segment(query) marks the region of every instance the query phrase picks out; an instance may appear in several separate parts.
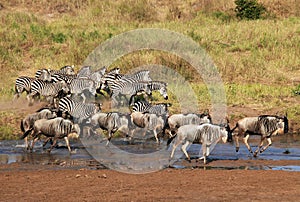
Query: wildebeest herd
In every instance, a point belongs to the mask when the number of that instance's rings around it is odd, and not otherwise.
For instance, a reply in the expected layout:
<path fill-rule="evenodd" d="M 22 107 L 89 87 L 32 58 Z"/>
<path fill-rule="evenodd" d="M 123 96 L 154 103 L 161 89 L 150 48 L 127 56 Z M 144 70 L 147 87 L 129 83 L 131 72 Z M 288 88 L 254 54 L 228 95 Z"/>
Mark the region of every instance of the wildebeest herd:
<path fill-rule="evenodd" d="M 237 153 L 239 149 L 239 136 L 242 138 L 250 153 L 256 156 L 266 150 L 272 143 L 271 139 L 272 135 L 288 133 L 288 121 L 287 116 L 269 115 L 262 115 L 255 117 L 247 117 L 238 121 L 233 129 L 230 129 L 228 119 L 222 123 L 214 123 L 208 111 L 201 114 L 190 113 L 186 114 L 169 114 L 170 103 L 163 103 L 151 104 L 152 92 L 157 90 L 164 99 L 168 100 L 167 83 L 160 81 L 153 81 L 148 70 L 144 70 L 131 74 L 121 74 L 119 68 L 115 68 L 109 71 L 104 67 L 95 71 L 89 66 L 83 66 L 76 74 L 73 66 L 65 66 L 58 70 L 42 69 L 37 71 L 34 77 L 21 76 L 16 79 L 14 100 L 26 91 L 29 105 L 33 104 L 35 100 L 44 98 L 48 104 L 34 113 L 27 115 L 21 122 L 22 139 L 25 139 L 25 147 L 32 151 L 35 143 L 43 135 L 47 137 L 44 142 L 44 147 L 50 140 L 51 144 L 49 152 L 56 146 L 57 139 L 64 139 L 70 152 L 69 137 L 100 136 L 98 129 L 107 130 L 107 147 L 116 130 L 123 134 L 130 139 L 134 139 L 137 130 L 142 131 L 142 134 L 152 133 L 157 143 L 161 144 L 161 138 L 168 137 L 167 146 L 173 142 L 170 158 L 171 160 L 178 145 L 182 144 L 181 149 L 189 161 L 190 159 L 186 149 L 192 143 L 202 143 L 202 158 L 206 164 L 206 158 L 215 144 L 220 140 L 224 142 L 229 141 L 234 137 Z M 129 107 L 131 113 L 123 113 L 116 111 L 103 112 L 98 98 L 102 96 L 107 97 L 111 100 L 112 108 L 119 106 Z M 261 135 L 261 142 L 253 153 L 248 143 L 249 135 Z M 83 127 L 88 128 L 87 133 L 83 135 Z M 28 137 L 32 137 L 31 146 L 28 141 Z M 263 147 L 264 140 L 267 140 L 267 145 Z M 238 133 L 232 133 L 238 128 Z"/>

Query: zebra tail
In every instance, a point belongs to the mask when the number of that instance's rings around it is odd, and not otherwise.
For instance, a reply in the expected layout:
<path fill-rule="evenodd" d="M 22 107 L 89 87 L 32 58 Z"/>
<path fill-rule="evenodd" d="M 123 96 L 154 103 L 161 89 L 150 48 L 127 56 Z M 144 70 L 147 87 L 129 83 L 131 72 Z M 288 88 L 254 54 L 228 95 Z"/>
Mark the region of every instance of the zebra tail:
<path fill-rule="evenodd" d="M 20 138 L 21 139 L 23 139 L 28 136 L 33 129 L 33 127 L 32 127 L 24 133 Z"/>

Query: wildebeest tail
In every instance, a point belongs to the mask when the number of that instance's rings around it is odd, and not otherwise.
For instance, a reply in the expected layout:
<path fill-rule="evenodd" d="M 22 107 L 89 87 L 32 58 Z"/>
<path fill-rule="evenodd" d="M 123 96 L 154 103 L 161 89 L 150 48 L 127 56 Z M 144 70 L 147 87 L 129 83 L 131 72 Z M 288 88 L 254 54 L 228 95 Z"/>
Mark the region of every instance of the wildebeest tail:
<path fill-rule="evenodd" d="M 177 135 L 177 132 L 175 135 L 168 139 L 167 144 L 167 146 L 170 144 Z"/>
<path fill-rule="evenodd" d="M 33 127 L 30 128 L 30 129 L 25 132 L 24 133 L 20 138 L 21 139 L 23 139 L 28 136 L 33 129 Z"/>
<path fill-rule="evenodd" d="M 24 132 L 25 132 L 24 125 L 23 124 L 23 120 L 21 120 L 20 127 L 21 131 Z"/>
<path fill-rule="evenodd" d="M 289 129 L 289 125 L 287 116 L 284 116 L 283 120 L 284 118 L 284 133 L 287 133 Z"/>
<path fill-rule="evenodd" d="M 230 130 L 230 134 L 232 135 L 233 131 L 238 127 L 238 122 L 235 127 Z"/>

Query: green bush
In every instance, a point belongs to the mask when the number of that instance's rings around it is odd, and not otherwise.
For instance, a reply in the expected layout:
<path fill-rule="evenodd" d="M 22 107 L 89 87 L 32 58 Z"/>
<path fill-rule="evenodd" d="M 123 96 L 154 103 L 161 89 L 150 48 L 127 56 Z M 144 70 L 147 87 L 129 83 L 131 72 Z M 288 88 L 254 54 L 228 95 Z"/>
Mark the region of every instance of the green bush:
<path fill-rule="evenodd" d="M 236 8 L 235 7 L 236 16 L 241 19 L 253 20 L 260 19 L 265 12 L 266 12 L 266 8 L 261 4 L 256 1 L 258 0 L 235 0 Z"/>

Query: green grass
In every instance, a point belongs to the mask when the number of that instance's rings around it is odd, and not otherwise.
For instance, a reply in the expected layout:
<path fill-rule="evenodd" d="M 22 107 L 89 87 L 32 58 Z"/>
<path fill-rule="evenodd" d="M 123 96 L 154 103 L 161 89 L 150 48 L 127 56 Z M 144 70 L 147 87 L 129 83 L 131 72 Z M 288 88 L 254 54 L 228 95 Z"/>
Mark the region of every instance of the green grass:
<path fill-rule="evenodd" d="M 14 80 L 21 75 L 33 76 L 36 70 L 42 68 L 48 68 L 57 69 L 67 64 L 74 65 L 78 69 L 89 54 L 104 41 L 124 32 L 140 28 L 158 28 L 167 29 L 181 33 L 191 38 L 205 49 L 214 62 L 219 71 L 224 84 L 228 106 L 255 106 L 267 112 L 278 108 L 282 111 L 288 111 L 294 119 L 298 121 L 297 103 L 298 97 L 292 93 L 300 83 L 300 71 L 300 16 L 297 5 L 293 5 L 293 1 L 285 1 L 280 3 L 281 7 L 274 7 L 271 1 L 262 1 L 273 16 L 262 20 L 248 21 L 241 21 L 235 18 L 233 1 L 218 0 L 204 1 L 202 6 L 199 1 L 191 0 L 185 2 L 177 1 L 159 1 L 141 0 L 96 1 L 90 0 L 82 1 L 60 0 L 48 1 L 44 0 L 40 1 L 3 0 L 4 9 L 0 10 L 0 78 L 1 82 L 0 93 L 2 100 L 12 100 Z M 157 51 L 141 51 L 129 54 L 115 61 L 109 68 L 120 66 L 124 73 L 135 67 L 152 64 L 160 64 L 171 68 L 180 74 L 190 83 L 198 98 L 200 111 L 211 107 L 209 94 L 199 75 L 195 74 L 193 67 L 181 58 L 170 54 Z M 173 104 L 170 112 L 176 112 L 180 107 L 171 92 L 170 100 Z M 9 133 L 10 129 L 1 125 L 0 133 Z M 4 114 L 1 119 L 5 118 Z"/>

